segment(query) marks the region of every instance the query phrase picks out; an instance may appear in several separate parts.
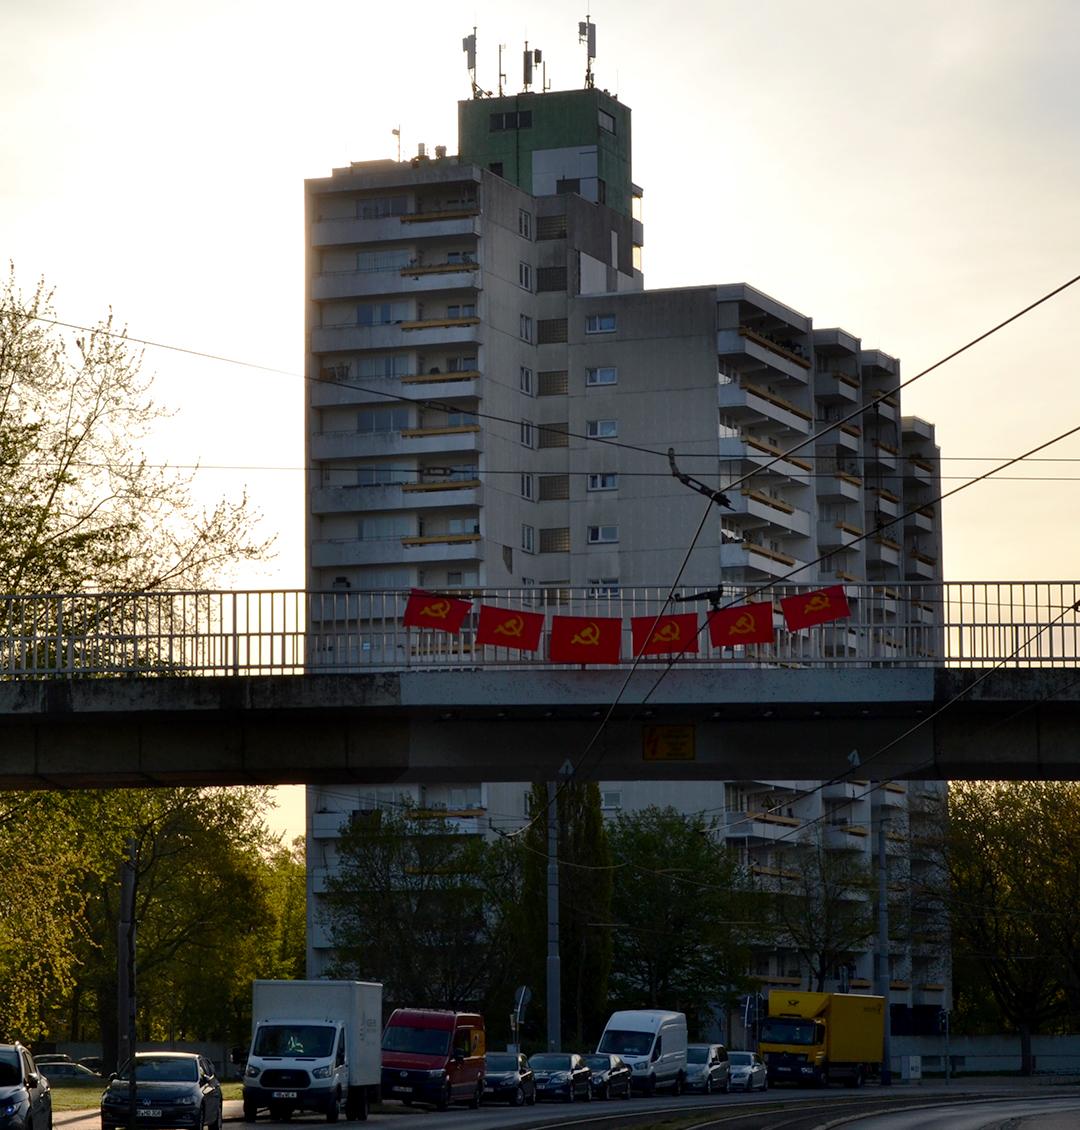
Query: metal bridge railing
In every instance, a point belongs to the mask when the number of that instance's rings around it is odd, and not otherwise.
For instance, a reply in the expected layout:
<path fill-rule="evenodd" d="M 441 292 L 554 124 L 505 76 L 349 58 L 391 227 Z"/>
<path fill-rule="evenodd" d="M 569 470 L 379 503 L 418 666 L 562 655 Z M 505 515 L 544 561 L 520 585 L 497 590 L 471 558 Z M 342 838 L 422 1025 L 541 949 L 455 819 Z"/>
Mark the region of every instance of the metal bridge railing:
<path fill-rule="evenodd" d="M 556 586 L 455 591 L 452 595 L 472 600 L 473 608 L 457 635 L 402 626 L 407 590 L 309 592 L 288 590 L 0 595 L 0 679 L 69 678 L 115 675 L 246 675 L 442 669 L 545 668 L 552 615 L 621 617 L 623 668 L 633 662 L 630 617 L 656 615 L 664 605 L 666 587 L 621 588 L 618 592 Z M 983 667 L 1003 663 L 1019 667 L 1069 667 L 1080 660 L 1080 635 L 1075 608 L 1080 598 L 1080 582 L 990 582 L 844 584 L 851 610 L 850 618 L 795 633 L 785 630 L 777 602 L 775 643 L 734 648 L 712 646 L 705 625 L 706 601 L 677 603 L 668 612 L 699 611 L 698 652 L 677 657 L 649 656 L 640 666 L 655 669 L 673 664 L 687 668 L 840 666 Z M 546 613 L 540 648 L 535 654 L 476 643 L 480 604 Z M 752 590 L 752 600 L 774 600 L 815 586 L 775 585 L 766 592 Z M 735 586 L 724 586 L 722 605 L 739 604 L 747 594 Z"/>

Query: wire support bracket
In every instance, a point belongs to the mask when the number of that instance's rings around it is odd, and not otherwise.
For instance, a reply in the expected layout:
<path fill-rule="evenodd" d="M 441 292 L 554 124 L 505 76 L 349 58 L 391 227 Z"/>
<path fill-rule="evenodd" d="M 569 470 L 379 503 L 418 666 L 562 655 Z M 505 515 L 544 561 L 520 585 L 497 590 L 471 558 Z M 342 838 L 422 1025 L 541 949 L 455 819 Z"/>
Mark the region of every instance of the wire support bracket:
<path fill-rule="evenodd" d="M 680 471 L 676 463 L 674 448 L 669 447 L 667 454 L 672 475 L 684 485 L 712 500 L 719 505 L 728 509 L 733 509 L 727 495 L 720 490 L 715 489 L 698 479 Z"/>

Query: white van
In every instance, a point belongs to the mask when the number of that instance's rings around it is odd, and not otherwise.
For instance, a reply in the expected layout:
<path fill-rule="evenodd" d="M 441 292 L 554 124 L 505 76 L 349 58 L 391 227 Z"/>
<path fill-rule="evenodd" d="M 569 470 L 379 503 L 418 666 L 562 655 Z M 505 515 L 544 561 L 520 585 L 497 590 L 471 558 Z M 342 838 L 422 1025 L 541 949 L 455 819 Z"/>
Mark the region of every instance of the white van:
<path fill-rule="evenodd" d="M 610 1017 L 597 1048 L 598 1053 L 618 1054 L 632 1069 L 632 1088 L 650 1095 L 660 1088 L 671 1088 L 676 1095 L 682 1093 L 687 1071 L 687 1028 L 684 1013 L 654 1010 L 617 1011 Z"/>

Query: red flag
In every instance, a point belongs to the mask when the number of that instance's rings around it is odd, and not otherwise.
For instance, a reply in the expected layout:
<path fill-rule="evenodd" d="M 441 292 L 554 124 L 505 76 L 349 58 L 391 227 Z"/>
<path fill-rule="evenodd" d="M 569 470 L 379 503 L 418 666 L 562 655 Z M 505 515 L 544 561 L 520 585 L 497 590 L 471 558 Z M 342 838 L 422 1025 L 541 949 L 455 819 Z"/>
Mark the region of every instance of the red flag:
<path fill-rule="evenodd" d="M 844 618 L 850 616 L 850 611 L 843 585 L 838 585 L 808 593 L 782 598 L 781 604 L 786 624 L 789 630 L 796 630 Z"/>
<path fill-rule="evenodd" d="M 696 613 L 673 615 L 635 617 L 631 618 L 633 649 L 635 656 L 640 655 L 698 653 L 698 622 Z"/>
<path fill-rule="evenodd" d="M 457 633 L 471 608 L 471 601 L 448 598 L 412 588 L 406 607 L 403 619 L 403 625 L 421 628 L 430 628 L 451 633 Z"/>
<path fill-rule="evenodd" d="M 476 639 L 477 643 L 534 651 L 538 649 L 545 616 L 539 613 L 512 611 L 481 604 Z"/>
<path fill-rule="evenodd" d="M 750 644 L 770 644 L 774 642 L 773 609 L 771 602 L 760 602 L 727 608 L 709 613 L 708 620 L 711 644 L 716 647 L 732 647 Z"/>
<path fill-rule="evenodd" d="M 620 659 L 622 622 L 620 618 L 578 617 L 552 616 L 549 661 L 561 663 L 618 663 Z"/>

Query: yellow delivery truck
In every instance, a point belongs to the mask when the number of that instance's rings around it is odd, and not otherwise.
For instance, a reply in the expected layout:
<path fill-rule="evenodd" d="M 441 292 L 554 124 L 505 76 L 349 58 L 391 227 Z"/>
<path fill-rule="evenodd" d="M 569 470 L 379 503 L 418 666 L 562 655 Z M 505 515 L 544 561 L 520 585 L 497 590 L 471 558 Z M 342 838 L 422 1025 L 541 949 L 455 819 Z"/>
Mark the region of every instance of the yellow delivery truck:
<path fill-rule="evenodd" d="M 768 1015 L 763 1024 L 759 1041 L 759 1051 L 765 1061 L 769 1083 L 789 1082 L 825 1087 L 832 1081 L 842 1080 L 849 1086 L 860 1087 L 868 1076 L 878 1074 L 882 1063 L 884 1036 L 885 1002 L 883 996 L 774 990 L 769 992 Z"/>

